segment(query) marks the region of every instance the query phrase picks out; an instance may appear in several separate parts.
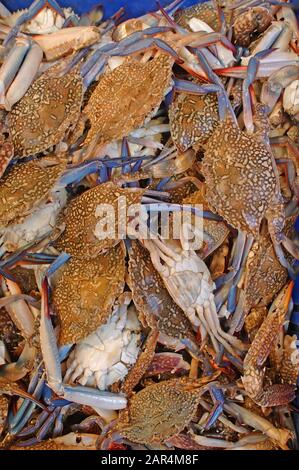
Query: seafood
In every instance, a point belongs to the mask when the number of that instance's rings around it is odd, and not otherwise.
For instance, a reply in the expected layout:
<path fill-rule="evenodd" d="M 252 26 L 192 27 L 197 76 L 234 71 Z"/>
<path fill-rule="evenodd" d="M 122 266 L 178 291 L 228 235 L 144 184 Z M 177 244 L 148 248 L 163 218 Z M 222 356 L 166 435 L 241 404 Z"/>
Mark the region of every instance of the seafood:
<path fill-rule="evenodd" d="M 51 76 L 51 71 L 44 74 L 35 81 L 24 96 L 13 108 L 9 116 L 9 127 L 16 154 L 23 157 L 41 152 L 60 142 L 63 138 L 70 127 L 75 125 L 79 119 L 81 106 L 83 98 L 83 88 L 81 76 L 75 69 L 63 77 Z"/>
<path fill-rule="evenodd" d="M 144 16 L 127 19 L 123 8 L 104 21 L 101 5 L 79 16 L 65 2 L 63 9 L 56 0 L 35 0 L 24 10 L 12 13 L 0 3 L 0 438 L 0 448 L 16 450 L 247 450 L 292 450 L 298 448 L 298 376 L 299 370 L 298 331 L 298 200 L 299 192 L 298 21 L 290 3 L 249 0 L 211 0 L 185 8 L 178 0 L 153 12 L 144 11 Z"/>
<path fill-rule="evenodd" d="M 116 299 L 122 292 L 124 285 L 125 268 L 124 261 L 125 255 L 123 246 L 120 244 L 108 252 L 96 258 L 88 260 L 74 258 L 64 267 L 56 282 L 53 292 L 53 306 L 61 322 L 61 329 L 59 339 L 60 344 L 64 344 L 75 343 L 85 338 L 107 320 L 113 305 Z"/>

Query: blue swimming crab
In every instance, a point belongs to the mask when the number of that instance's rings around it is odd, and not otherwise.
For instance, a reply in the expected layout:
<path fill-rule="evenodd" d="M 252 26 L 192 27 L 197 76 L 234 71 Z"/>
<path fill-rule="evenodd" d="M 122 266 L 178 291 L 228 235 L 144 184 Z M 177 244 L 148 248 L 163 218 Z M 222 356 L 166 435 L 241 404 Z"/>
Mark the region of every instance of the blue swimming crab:
<path fill-rule="evenodd" d="M 266 317 L 254 338 L 247 354 L 244 360 L 244 375 L 242 379 L 245 389 L 249 396 L 258 404 L 263 407 L 268 407 L 286 404 L 290 402 L 294 399 L 296 386 L 299 370 L 299 363 L 298 352 L 296 348 L 296 337 L 285 335 L 280 346 L 281 350 L 279 360 L 276 366 L 276 373 L 279 377 L 279 383 L 264 385 L 266 381 L 265 368 L 265 364 L 268 357 L 272 350 L 276 348 L 281 329 L 283 328 L 293 286 L 292 282 L 281 290 L 268 312 Z"/>

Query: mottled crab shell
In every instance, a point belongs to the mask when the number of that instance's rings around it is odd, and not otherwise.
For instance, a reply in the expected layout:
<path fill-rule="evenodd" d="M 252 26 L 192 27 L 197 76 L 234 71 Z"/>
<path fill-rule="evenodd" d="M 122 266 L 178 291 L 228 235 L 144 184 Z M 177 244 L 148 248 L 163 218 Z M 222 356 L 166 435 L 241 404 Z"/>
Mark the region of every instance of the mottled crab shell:
<path fill-rule="evenodd" d="M 237 17 L 234 23 L 233 27 L 235 40 L 237 44 L 244 47 L 248 47 L 254 38 L 265 31 L 271 23 L 273 19 L 273 17 L 270 10 L 266 8 L 262 7 L 253 7 L 242 13 Z"/>
<path fill-rule="evenodd" d="M 9 141 L 5 141 L 5 140 L 0 138 L 0 178 L 1 178 L 5 171 L 9 163 L 14 155 L 14 148 L 13 144 Z"/>
<path fill-rule="evenodd" d="M 203 174 L 206 180 L 206 199 L 210 206 L 230 224 L 234 227 L 243 231 L 251 233 L 257 238 L 261 221 L 276 195 L 277 183 L 272 161 L 272 156 L 270 148 L 254 135 L 247 134 L 239 129 L 229 116 L 220 123 L 207 143 L 205 153 L 203 167 Z"/>
<path fill-rule="evenodd" d="M 191 30 L 189 25 L 189 21 L 193 18 L 199 19 L 203 21 L 209 25 L 214 31 L 220 31 L 220 25 L 218 17 L 217 12 L 213 3 L 214 2 L 205 2 L 190 7 L 179 10 L 174 14 L 174 18 L 177 24 L 186 29 Z"/>
<path fill-rule="evenodd" d="M 9 125 L 12 139 L 15 149 L 15 153 L 21 157 L 25 157 L 29 155 L 33 155 L 46 150 L 52 146 L 58 144 L 64 137 L 66 132 L 73 126 L 75 126 L 79 118 L 83 96 L 83 85 L 82 78 L 78 70 L 76 69 L 63 76 L 58 76 L 54 70 L 45 73 L 34 82 L 24 96 L 13 108 L 9 116 Z"/>
<path fill-rule="evenodd" d="M 141 126 L 145 120 L 160 104 L 170 84 L 171 79 L 173 59 L 166 55 L 162 54 L 147 63 L 141 63 L 135 60 L 131 60 L 124 63 L 112 71 L 105 74 L 102 78 L 92 94 L 84 112 L 91 122 L 91 128 L 86 139 L 87 144 L 97 135 L 99 144 L 105 144 L 128 135 L 133 130 Z"/>
<path fill-rule="evenodd" d="M 112 247 L 118 243 L 118 233 L 119 225 L 118 210 L 125 200 L 127 209 L 131 205 L 140 203 L 145 190 L 132 188 L 130 189 L 123 189 L 111 182 L 108 182 L 97 186 L 87 191 L 69 203 L 64 213 L 57 222 L 57 226 L 61 225 L 66 227 L 64 231 L 55 243 L 55 247 L 61 251 L 65 251 L 73 256 L 84 258 L 91 258 Z M 115 232 L 112 236 L 101 239 L 97 237 L 97 223 L 101 221 L 106 215 L 98 213 L 97 209 L 103 207 L 104 203 L 111 205 L 108 211 L 108 218 L 114 211 L 115 217 L 115 223 L 111 219 L 106 221 L 111 227 L 115 227 Z"/>
<path fill-rule="evenodd" d="M 177 348 L 180 340 L 188 339 L 196 351 L 196 341 L 189 321 L 182 310 L 172 299 L 163 283 L 162 279 L 153 266 L 149 252 L 138 241 L 132 241 L 129 253 L 129 277 L 127 281 L 132 292 L 134 303 L 140 313 L 141 320 L 144 325 L 148 324 L 153 328 L 157 328 L 162 337 L 170 348 L 173 341 L 173 348 Z"/>
<path fill-rule="evenodd" d="M 179 151 L 183 152 L 195 145 L 204 145 L 211 136 L 219 121 L 218 106 L 218 101 L 215 94 L 210 94 L 199 96 L 180 93 L 176 97 L 169 109 L 169 115 L 171 134 L 174 142 Z"/>
<path fill-rule="evenodd" d="M 197 410 L 200 398 L 199 390 L 192 386 L 197 382 L 187 379 L 174 379 L 161 382 L 149 386 L 132 396 L 127 409 L 122 412 L 120 416 L 120 421 L 117 427 L 121 435 L 133 442 L 148 445 L 160 443 L 174 435 L 178 434 L 191 420 L 194 416 Z"/>
<path fill-rule="evenodd" d="M 65 162 L 52 166 L 44 167 L 34 160 L 29 162 L 18 164 L 13 167 L 6 176 L 1 179 L 0 184 L 0 227 L 5 227 L 20 220 L 31 212 L 34 208 L 45 200 L 51 189 L 62 173 L 65 167 Z"/>
<path fill-rule="evenodd" d="M 246 312 L 258 305 L 267 306 L 274 298 L 287 282 L 288 276 L 287 270 L 280 263 L 276 255 L 270 236 L 262 237 L 254 243 L 251 250 L 248 255 L 244 283 L 244 290 L 245 294 L 244 303 L 244 308 Z"/>
<path fill-rule="evenodd" d="M 60 331 L 59 342 L 61 345 L 79 342 L 106 322 L 117 297 L 122 293 L 124 287 L 125 267 L 125 250 L 122 242 L 108 252 L 94 259 L 84 260 L 73 258 L 66 265 L 59 276 L 55 284 L 52 295 L 53 306 L 58 316 L 60 323 Z"/>

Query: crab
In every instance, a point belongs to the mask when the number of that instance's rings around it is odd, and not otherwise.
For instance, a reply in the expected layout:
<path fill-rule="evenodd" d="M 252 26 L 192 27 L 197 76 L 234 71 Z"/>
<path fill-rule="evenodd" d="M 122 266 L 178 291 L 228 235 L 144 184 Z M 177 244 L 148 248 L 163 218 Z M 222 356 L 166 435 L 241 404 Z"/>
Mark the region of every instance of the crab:
<path fill-rule="evenodd" d="M 215 376 L 211 376 L 196 380 L 192 380 L 187 378 L 173 379 L 150 385 L 133 395 L 128 404 L 128 408 L 121 413 L 115 430 L 121 437 L 133 442 L 150 446 L 157 446 L 167 439 L 175 435 L 180 433 L 196 414 L 201 396 L 209 387 L 207 384 L 213 380 Z"/>
<path fill-rule="evenodd" d="M 244 47 L 249 46 L 253 38 L 258 36 L 266 30 L 273 20 L 273 16 L 271 12 L 268 8 L 262 7 L 257 6 L 257 7 L 250 8 L 246 11 L 238 15 L 234 22 L 233 27 L 234 35 L 236 43 Z"/>
<path fill-rule="evenodd" d="M 105 390 L 114 383 L 125 378 L 129 370 L 135 363 L 137 359 L 139 351 L 140 337 L 141 328 L 136 313 L 133 308 L 128 308 L 131 301 L 131 297 L 130 293 L 126 292 L 119 297 L 107 322 L 77 344 L 67 360 L 67 371 L 64 377 L 64 382 L 78 382 L 82 385 L 95 386 L 101 390 Z"/>
<path fill-rule="evenodd" d="M 83 113 L 89 118 L 91 124 L 91 128 L 87 136 L 86 143 L 91 142 L 93 138 L 97 135 L 99 139 L 97 143 L 103 145 L 127 135 L 136 128 L 141 126 L 144 122 L 159 106 L 166 92 L 169 88 L 171 79 L 173 60 L 165 54 L 162 54 L 146 63 L 141 63 L 135 60 L 132 60 L 121 65 L 114 70 L 105 74 L 100 81 L 93 93 Z"/>
<path fill-rule="evenodd" d="M 202 3 L 185 8 L 178 11 L 174 13 L 174 19 L 178 25 L 186 29 L 191 29 L 190 26 L 194 18 L 202 21 L 209 25 L 214 31 L 219 31 L 221 26 L 219 20 L 215 6 L 213 2 L 209 1 Z"/>
<path fill-rule="evenodd" d="M 218 102 L 217 97 L 213 94 L 209 94 L 202 96 L 198 96 L 181 93 L 176 96 L 169 109 L 169 115 L 171 134 L 174 142 L 179 151 L 183 152 L 192 147 L 197 150 L 201 148 L 202 144 L 206 143 L 219 123 Z"/>
<path fill-rule="evenodd" d="M 83 84 L 81 75 L 78 69 L 75 68 L 63 76 L 57 76 L 57 71 L 51 69 L 36 80 L 34 82 L 24 96 L 13 108 L 9 115 L 9 125 L 11 136 L 15 149 L 15 154 L 20 157 L 24 157 L 42 152 L 59 143 L 64 137 L 67 131 L 76 124 L 80 116 L 80 112 L 83 98 Z"/>
<path fill-rule="evenodd" d="M 57 226 L 62 225 L 66 228 L 54 244 L 57 250 L 61 251 L 65 251 L 75 257 L 88 258 L 92 258 L 116 245 L 125 234 L 121 234 L 122 224 L 126 222 L 120 218 L 118 212 L 124 205 L 128 206 L 140 203 L 145 190 L 136 188 L 123 189 L 112 182 L 108 182 L 96 186 L 85 192 L 70 202 L 66 209 L 57 222 Z M 103 234 L 106 222 L 109 224 L 104 236 Z M 110 227 L 114 230 L 113 233 L 108 232 Z M 105 209 L 103 213 L 101 209 Z"/>
<path fill-rule="evenodd" d="M 15 12 L 2 17 L 2 22 L 11 27 L 19 26 L 21 31 L 24 33 L 35 34 L 45 34 L 59 31 L 64 25 L 65 21 L 69 18 L 73 18 L 73 21 L 78 20 L 78 17 L 71 8 L 60 8 L 59 4 L 54 0 L 35 0 L 28 9 L 19 10 Z"/>
<path fill-rule="evenodd" d="M 236 350 L 240 351 L 244 350 L 244 346 L 240 340 L 227 333 L 222 329 L 216 308 L 213 291 L 215 287 L 208 269 L 203 260 L 192 250 L 184 250 L 179 241 L 175 240 L 162 241 L 160 236 L 154 240 L 143 240 L 142 243 L 149 250 L 153 264 L 162 278 L 167 289 L 174 300 L 181 308 L 189 319 L 193 326 L 200 329 L 201 338 L 204 345 L 209 336 L 216 351 L 220 351 L 218 342 L 224 346 L 231 354 L 236 355 Z"/>
<path fill-rule="evenodd" d="M 66 202 L 66 198 L 65 185 L 59 185 L 58 182 L 64 171 L 66 166 L 64 160 L 57 162 L 56 158 L 50 159 L 43 161 L 31 161 L 13 166 L 4 177 L 0 180 L 0 199 L 1 203 L 0 216 L 1 220 L 0 227 L 2 238 L 2 251 L 14 251 L 29 242 L 48 233 L 54 227 L 56 217 Z"/>
<path fill-rule="evenodd" d="M 129 253 L 129 273 L 127 281 L 132 293 L 134 303 L 139 311 L 140 319 L 144 326 L 148 325 L 153 329 L 157 329 L 159 333 L 158 341 L 173 349 L 180 349 L 187 347 L 191 354 L 198 356 L 199 350 L 191 325 L 178 305 L 177 306 L 168 293 L 159 274 L 155 270 L 150 258 L 150 255 L 144 247 L 137 241 L 132 240 L 130 244 Z"/>
<path fill-rule="evenodd" d="M 254 134 L 249 134 L 241 131 L 228 114 L 225 120 L 221 121 L 211 137 L 206 144 L 204 162 L 202 169 L 206 182 L 207 191 L 206 198 L 210 206 L 230 224 L 234 227 L 258 238 L 262 218 L 267 217 L 269 224 L 269 231 L 274 242 L 279 242 L 284 223 L 284 216 L 282 206 L 282 197 L 280 192 L 278 175 L 271 149 L 267 142 L 267 134 L 263 129 L 265 125 L 264 108 L 257 105 L 256 112 L 256 125 L 259 131 Z M 257 118 L 261 119 L 260 124 Z"/>
<path fill-rule="evenodd" d="M 76 258 L 71 259 L 57 274 L 57 279 L 54 286 L 52 296 L 53 307 L 58 316 L 61 325 L 59 339 L 60 345 L 77 343 L 85 338 L 106 322 L 117 297 L 121 294 L 124 288 L 125 264 L 125 250 L 121 242 L 117 246 L 113 247 L 107 252 L 92 259 Z"/>
<path fill-rule="evenodd" d="M 244 282 L 244 303 L 243 307 L 245 316 L 252 308 L 266 306 L 271 302 L 286 283 L 288 278 L 288 272 L 281 264 L 276 255 L 270 236 L 266 234 L 253 243 L 252 247 L 248 255 L 245 269 Z"/>
<path fill-rule="evenodd" d="M 281 383 L 271 385 L 264 387 L 265 369 L 263 366 L 273 347 L 274 347 L 281 329 L 284 323 L 294 283 L 290 283 L 281 290 L 271 307 L 265 319 L 257 333 L 244 360 L 244 375 L 242 378 L 245 390 L 253 401 L 259 405 L 265 407 L 277 406 L 286 404 L 292 401 L 295 396 L 295 391 L 299 370 L 299 361 L 298 352 L 296 349 L 296 337 L 285 336 L 284 343 L 284 350 L 281 365 L 280 363 L 279 374 Z"/>

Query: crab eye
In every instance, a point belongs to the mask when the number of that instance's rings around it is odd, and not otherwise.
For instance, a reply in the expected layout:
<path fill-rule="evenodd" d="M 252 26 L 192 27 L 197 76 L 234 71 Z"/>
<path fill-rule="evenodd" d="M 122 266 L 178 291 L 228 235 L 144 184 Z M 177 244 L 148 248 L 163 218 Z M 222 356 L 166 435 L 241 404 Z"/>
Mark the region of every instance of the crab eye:
<path fill-rule="evenodd" d="M 80 443 L 82 439 L 80 436 L 77 436 L 76 439 L 76 443 Z"/>

